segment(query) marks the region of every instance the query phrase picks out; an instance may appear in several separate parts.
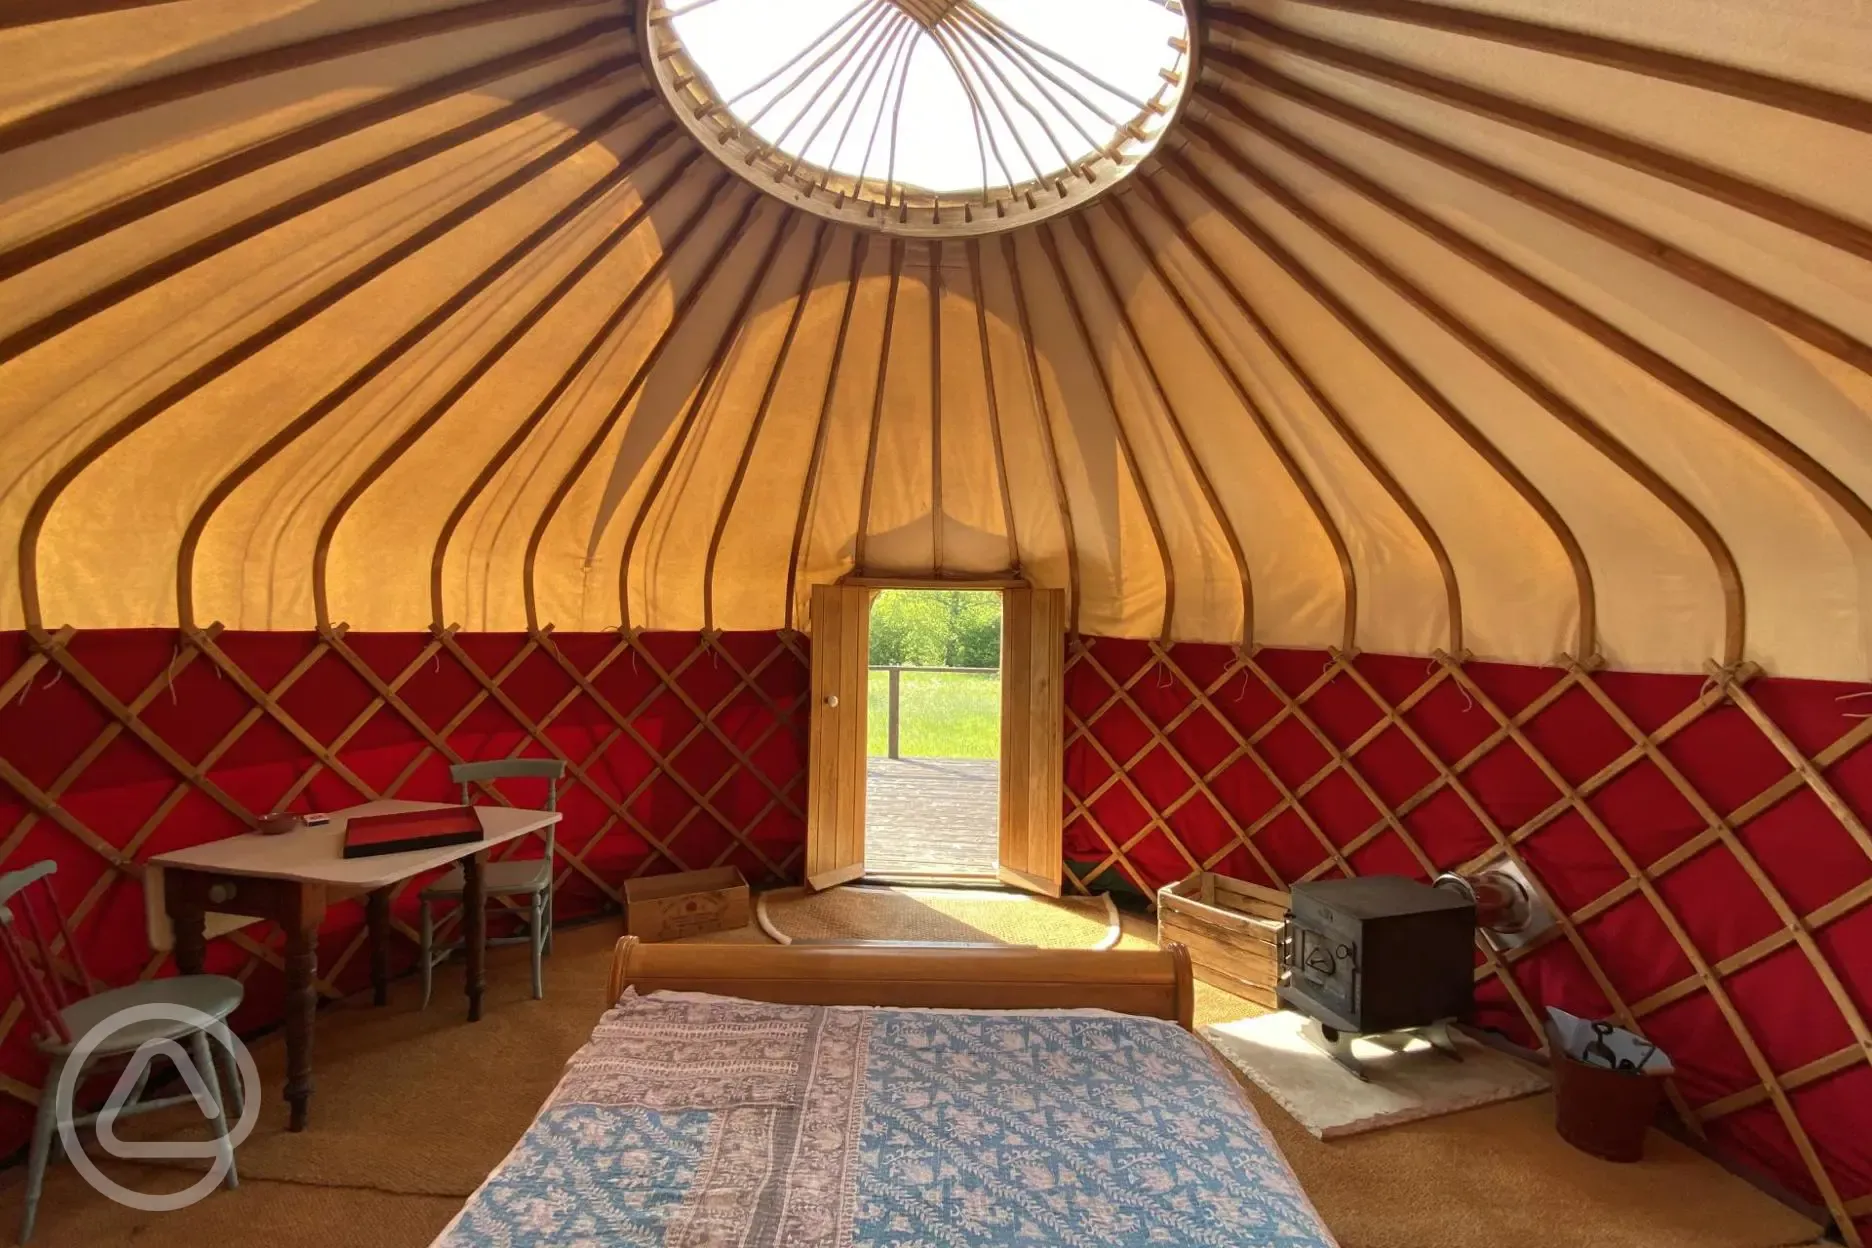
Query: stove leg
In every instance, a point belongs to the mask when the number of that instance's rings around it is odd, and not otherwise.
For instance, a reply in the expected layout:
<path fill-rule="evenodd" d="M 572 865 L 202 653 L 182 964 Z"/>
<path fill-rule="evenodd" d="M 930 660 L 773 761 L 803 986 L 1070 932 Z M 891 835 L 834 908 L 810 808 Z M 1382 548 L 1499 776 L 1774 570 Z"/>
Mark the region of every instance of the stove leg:
<path fill-rule="evenodd" d="M 1352 1036 L 1310 1018 L 1303 1026 L 1303 1035 L 1312 1043 L 1323 1051 L 1337 1064 L 1362 1082 L 1369 1082 L 1368 1077 L 1359 1061 L 1352 1052 Z"/>
<path fill-rule="evenodd" d="M 1451 1029 L 1451 1020 L 1442 1020 L 1418 1029 L 1418 1034 L 1431 1044 L 1438 1053 L 1451 1060 L 1460 1061 L 1464 1060 Z"/>

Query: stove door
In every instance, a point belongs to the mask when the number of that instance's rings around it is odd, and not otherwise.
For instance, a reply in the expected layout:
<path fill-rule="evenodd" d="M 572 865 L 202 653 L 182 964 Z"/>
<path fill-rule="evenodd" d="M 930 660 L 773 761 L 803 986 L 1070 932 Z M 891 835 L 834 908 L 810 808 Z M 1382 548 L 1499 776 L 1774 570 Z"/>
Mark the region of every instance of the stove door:
<path fill-rule="evenodd" d="M 1358 1019 L 1358 982 L 1357 951 L 1354 943 L 1341 934 L 1313 928 L 1295 923 L 1290 951 L 1294 986 L 1346 1019 Z"/>

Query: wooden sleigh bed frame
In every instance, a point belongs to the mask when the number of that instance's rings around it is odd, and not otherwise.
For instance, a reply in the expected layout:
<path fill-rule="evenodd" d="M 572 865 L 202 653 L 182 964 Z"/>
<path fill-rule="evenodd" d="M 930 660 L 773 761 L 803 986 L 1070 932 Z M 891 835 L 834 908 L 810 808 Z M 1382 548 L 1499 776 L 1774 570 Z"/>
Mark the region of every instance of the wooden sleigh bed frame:
<path fill-rule="evenodd" d="M 1177 944 L 1158 950 L 1058 950 L 1018 947 L 864 943 L 776 946 L 713 944 L 646 944 L 628 935 L 614 946 L 607 1000 L 615 1003 L 628 986 L 643 994 L 663 990 L 700 992 L 782 1004 L 909 1007 L 996 1010 L 1095 1008 L 1176 1022 L 1186 1030 L 1192 1029 L 1194 994 L 1188 950 Z"/>

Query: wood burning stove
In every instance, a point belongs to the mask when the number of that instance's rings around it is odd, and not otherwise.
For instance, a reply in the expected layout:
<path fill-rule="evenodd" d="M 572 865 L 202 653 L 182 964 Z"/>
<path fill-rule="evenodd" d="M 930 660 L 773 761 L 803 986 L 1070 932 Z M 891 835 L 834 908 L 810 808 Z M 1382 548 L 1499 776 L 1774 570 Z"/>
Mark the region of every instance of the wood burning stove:
<path fill-rule="evenodd" d="M 1282 1005 L 1315 1019 L 1314 1036 L 1341 1065 L 1364 1078 L 1349 1048 L 1352 1036 L 1419 1030 L 1444 1052 L 1455 1053 L 1444 1027 L 1473 1006 L 1475 904 L 1457 893 L 1394 875 L 1295 884 L 1291 891 L 1290 911 L 1281 935 L 1278 998 Z"/>

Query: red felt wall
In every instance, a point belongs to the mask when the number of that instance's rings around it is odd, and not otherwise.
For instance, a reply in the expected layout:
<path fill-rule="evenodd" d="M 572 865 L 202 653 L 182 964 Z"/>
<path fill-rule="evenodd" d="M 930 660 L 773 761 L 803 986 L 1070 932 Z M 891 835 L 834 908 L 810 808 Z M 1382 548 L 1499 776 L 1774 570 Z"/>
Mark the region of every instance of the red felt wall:
<path fill-rule="evenodd" d="M 0 712 L 0 869 L 51 857 L 60 865 L 52 884 L 91 974 L 110 985 L 173 972 L 171 960 L 149 953 L 139 864 L 157 853 L 247 831 L 250 816 L 276 809 L 331 809 L 378 797 L 457 800 L 447 772 L 450 761 L 558 753 L 576 765 L 561 789 L 559 916 L 572 920 L 613 902 L 630 876 L 732 863 L 758 884 L 794 879 L 803 847 L 805 640 L 777 634 L 644 634 L 635 649 L 614 634 L 482 635 L 365 634 L 221 633 L 207 652 L 169 630 L 77 632 L 51 662 L 22 633 L 0 635 L 0 685 L 18 685 Z M 247 993 L 235 1024 L 247 1030 L 277 1022 L 282 1007 L 281 934 L 258 924 L 210 943 L 208 970 L 243 977 Z M 0 1156 L 24 1143 L 44 1065 L 32 1047 L 12 980 L 0 973 Z M 333 905 L 320 935 L 319 972 L 327 995 L 354 989 L 368 976 L 361 901 Z M 419 880 L 401 889 L 391 917 L 412 934 Z M 516 806 L 540 801 L 538 782 L 515 781 L 507 791 Z M 393 970 L 413 963 L 413 940 L 396 940 Z M 538 855 L 544 844 L 531 838 L 515 852 Z"/>
<path fill-rule="evenodd" d="M 1862 822 L 1872 811 L 1872 728 L 1852 719 L 1865 688 L 1752 676 L 1739 685 L 1756 715 L 1702 677 L 1571 671 L 1425 658 L 1263 650 L 1247 668 L 1225 647 L 1088 639 L 1068 646 L 1066 759 L 1067 871 L 1084 886 L 1152 890 L 1200 866 L 1279 884 L 1341 871 L 1416 874 L 1475 861 L 1507 837 L 1572 920 L 1567 931 L 1479 980 L 1480 1020 L 1523 1042 L 1534 1039 L 1526 1017 L 1550 1003 L 1593 1014 L 1625 1006 L 1680 1064 L 1682 1101 L 1716 1147 L 1812 1198 L 1820 1194 L 1795 1142 L 1798 1129 L 1843 1202 L 1872 1199 L 1872 1074 L 1857 1029 L 1872 994 L 1872 873 Z M 78 632 L 50 659 L 20 633 L 0 637 L 0 866 L 55 858 L 57 888 L 92 972 L 111 984 L 171 970 L 148 952 L 137 864 L 163 850 L 244 831 L 247 817 L 278 807 L 331 808 L 378 796 L 450 799 L 449 759 L 558 752 L 578 764 L 563 793 L 561 913 L 570 918 L 607 904 L 630 875 L 733 862 L 758 883 L 794 878 L 804 837 L 807 641 L 785 634 L 645 634 L 635 648 L 615 635 L 220 634 L 206 650 L 169 630 Z M 0 1153 L 23 1142 L 39 1072 L 9 982 L 0 988 Z M 246 978 L 241 1026 L 266 1026 L 279 1016 L 278 933 L 253 928 L 213 943 L 210 968 Z M 361 907 L 334 906 L 320 942 L 327 992 L 355 989 L 364 973 Z M 1739 845 L 1812 937 L 1797 942 L 1734 848 Z M 415 903 L 409 888 L 393 911 L 407 925 Z M 1805 778 L 1789 754 L 1818 766 Z"/>
<path fill-rule="evenodd" d="M 1087 886 L 1152 890 L 1202 867 L 1274 885 L 1347 873 L 1426 876 L 1514 846 L 1571 922 L 1498 973 L 1478 964 L 1479 1021 L 1523 1043 L 1537 1042 L 1528 1020 L 1550 1004 L 1598 1017 L 1624 1006 L 1678 1063 L 1683 1107 L 1721 1153 L 1763 1170 L 1811 1201 L 1822 1195 L 1795 1138 L 1802 1135 L 1840 1199 L 1857 1212 L 1872 1201 L 1872 1079 L 1863 1014 L 1872 1006 L 1872 762 L 1864 687 L 1744 675 L 1737 698 L 1699 676 L 1576 671 L 1367 654 L 1346 662 L 1319 650 L 1263 650 L 1245 667 L 1227 647 L 1091 639 L 1068 650 L 1066 766 L 1068 871 Z M 1750 877 L 1744 855 L 1760 867 L 1769 889 Z M 1811 782 L 1796 760 L 1819 760 Z"/>

